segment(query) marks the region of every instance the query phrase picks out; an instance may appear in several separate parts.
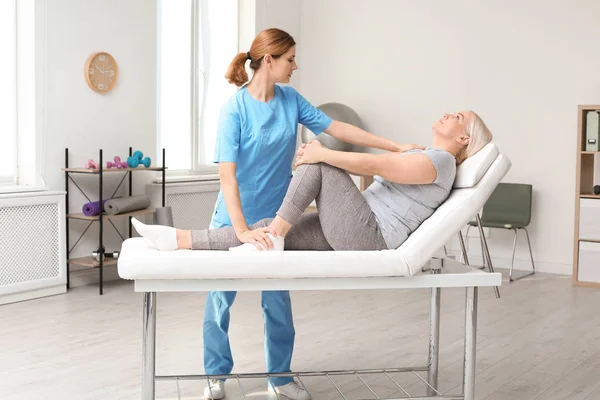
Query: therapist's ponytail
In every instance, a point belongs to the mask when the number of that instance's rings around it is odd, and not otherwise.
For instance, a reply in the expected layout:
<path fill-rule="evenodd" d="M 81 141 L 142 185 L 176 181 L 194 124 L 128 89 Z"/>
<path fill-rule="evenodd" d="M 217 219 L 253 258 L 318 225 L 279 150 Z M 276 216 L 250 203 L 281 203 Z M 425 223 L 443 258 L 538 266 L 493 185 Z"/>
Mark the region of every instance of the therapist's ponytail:
<path fill-rule="evenodd" d="M 266 54 L 270 54 L 273 58 L 277 58 L 286 53 L 292 47 L 296 44 L 291 35 L 284 31 L 276 28 L 272 28 L 261 31 L 254 40 L 249 51 L 245 53 L 240 53 L 234 57 L 225 75 L 225 77 L 229 83 L 234 84 L 239 87 L 248 82 L 248 75 L 245 66 L 246 61 L 250 61 L 249 65 L 251 69 L 255 71 L 259 69 L 263 59 Z"/>
<path fill-rule="evenodd" d="M 228 69 L 225 76 L 229 83 L 234 84 L 239 87 L 245 84 L 248 80 L 248 75 L 245 69 L 245 63 L 247 59 L 247 53 L 240 53 L 235 56 Z"/>

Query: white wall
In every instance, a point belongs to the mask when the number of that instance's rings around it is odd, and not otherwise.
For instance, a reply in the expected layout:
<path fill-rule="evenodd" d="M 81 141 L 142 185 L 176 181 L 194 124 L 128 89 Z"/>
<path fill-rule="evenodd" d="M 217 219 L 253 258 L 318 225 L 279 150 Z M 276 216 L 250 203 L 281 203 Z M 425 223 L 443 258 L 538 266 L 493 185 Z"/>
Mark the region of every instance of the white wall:
<path fill-rule="evenodd" d="M 256 32 L 272 25 L 286 30 L 296 38 L 299 68 L 291 83 L 315 104 L 338 100 L 355 108 L 371 132 L 400 141 L 430 144 L 430 124 L 444 112 L 470 107 L 482 115 L 496 136 L 496 142 L 514 164 L 504 181 L 534 184 L 534 212 L 531 229 L 535 258 L 540 269 L 571 274 L 572 254 L 577 104 L 598 104 L 600 55 L 593 50 L 600 30 L 595 17 L 600 11 L 600 3 L 588 0 L 567 3 L 538 1 L 523 3 L 513 0 L 495 4 L 458 0 L 452 4 L 440 1 L 370 0 L 256 0 Z M 64 147 L 70 147 L 72 165 L 81 165 L 89 158 L 97 158 L 97 149 L 103 147 L 106 156 L 125 155 L 129 145 L 155 155 L 156 5 L 152 0 L 106 0 L 101 8 L 93 1 L 48 1 L 47 38 L 47 130 L 44 178 L 50 189 L 63 189 Z M 111 94 L 102 96 L 91 92 L 83 78 L 83 64 L 90 52 L 106 50 L 115 56 L 120 68 L 119 84 Z M 493 257 L 505 264 L 512 245 L 510 237 L 494 230 L 491 239 Z M 85 201 L 81 196 L 72 201 L 73 212 Z M 516 258 L 526 260 L 524 241 Z M 96 182 L 88 178 L 85 187 L 93 190 Z M 140 189 L 146 178 L 139 174 Z"/>
<path fill-rule="evenodd" d="M 43 174 L 46 185 L 51 189 L 64 189 L 64 148 L 69 147 L 71 167 L 82 167 L 90 157 L 98 161 L 98 149 L 103 148 L 105 160 L 111 160 L 116 154 L 126 161 L 129 145 L 152 157 L 153 164 L 161 162 L 155 158 L 156 147 L 156 1 L 138 0 L 104 0 L 100 3 L 90 0 L 81 1 L 53 0 L 47 2 L 47 60 L 46 135 Z M 119 68 L 118 84 L 110 94 L 101 95 L 90 90 L 84 78 L 84 64 L 90 53 L 104 50 L 114 56 Z M 78 246 L 74 255 L 90 255 L 97 242 L 97 230 L 95 226 Z M 74 177 L 89 193 L 93 201 L 97 200 L 97 176 L 78 175 Z M 149 181 L 151 172 L 144 173 L 138 172 L 134 177 L 134 191 L 138 194 L 144 192 L 144 184 Z M 88 200 L 77 193 L 77 189 L 72 185 L 71 212 L 81 212 L 81 205 Z M 108 250 L 121 244 L 107 222 L 104 227 Z M 71 223 L 71 246 L 87 224 L 75 221 Z M 105 181 L 105 196 L 111 195 L 119 180 L 113 175 Z"/>
<path fill-rule="evenodd" d="M 577 104 L 598 104 L 600 100 L 600 53 L 596 50 L 600 29 L 597 16 L 600 12 L 600 1 L 580 0 L 574 2 L 509 0 L 500 2 L 380 0 L 302 0 L 301 5 L 301 34 L 299 44 L 303 55 L 298 61 L 302 70 L 301 92 L 315 104 L 333 101 L 345 103 L 356 109 L 371 132 L 403 142 L 431 143 L 430 125 L 444 113 L 470 108 L 481 115 L 495 135 L 495 142 L 511 159 L 513 166 L 504 181 L 530 183 L 534 186 L 533 218 L 530 228 L 534 254 L 540 270 L 571 274 L 572 265 L 577 119 Z M 508 265 L 512 242 L 510 234 L 494 230 L 491 239 L 491 251 L 498 267 Z M 526 244 L 523 237 L 517 252 L 518 265 L 527 266 Z"/>
<path fill-rule="evenodd" d="M 97 2 L 91 1 L 52 0 L 47 2 L 46 30 L 47 38 L 46 75 L 47 79 L 45 152 L 41 155 L 43 181 L 49 189 L 64 189 L 64 173 L 60 170 L 64 165 L 64 149 L 68 146 L 70 154 L 70 166 L 83 166 L 90 157 L 98 161 L 98 149 L 102 147 L 106 161 L 117 155 L 126 158 L 129 145 L 153 157 L 153 164 L 161 161 L 156 158 L 156 29 L 157 12 L 156 1 L 140 0 L 105 0 L 100 8 Z M 241 10 L 245 15 L 240 35 L 241 45 L 249 45 L 257 32 L 276 23 L 296 37 L 300 35 L 299 0 L 276 1 L 272 0 L 241 0 Z M 119 81 L 114 90 L 106 95 L 96 94 L 88 88 L 83 75 L 84 63 L 90 54 L 97 51 L 107 51 L 115 57 L 119 67 Z M 71 255 L 73 257 L 89 255 L 97 242 L 97 224 L 86 235 Z M 97 177 L 76 175 L 75 178 L 93 200 L 97 200 Z M 87 200 L 71 185 L 70 212 L 80 212 L 82 206 Z M 104 239 L 107 249 L 119 248 L 121 241 L 106 222 Z M 134 177 L 134 193 L 143 193 L 145 184 L 149 182 L 152 173 L 137 173 Z M 105 197 L 111 195 L 122 174 L 107 176 L 104 193 Z M 72 245 L 88 223 L 73 221 L 70 228 Z M 125 233 L 123 221 L 115 220 L 115 224 Z"/>
<path fill-rule="evenodd" d="M 300 42 L 301 34 L 301 25 L 300 16 L 302 0 L 255 0 L 256 10 L 255 14 L 256 20 L 256 34 L 265 29 L 272 28 L 278 28 L 283 30 L 290 34 L 296 42 L 296 58 L 301 61 L 304 49 Z M 297 89 L 301 88 L 302 80 L 302 68 L 295 72 L 289 85 Z"/>

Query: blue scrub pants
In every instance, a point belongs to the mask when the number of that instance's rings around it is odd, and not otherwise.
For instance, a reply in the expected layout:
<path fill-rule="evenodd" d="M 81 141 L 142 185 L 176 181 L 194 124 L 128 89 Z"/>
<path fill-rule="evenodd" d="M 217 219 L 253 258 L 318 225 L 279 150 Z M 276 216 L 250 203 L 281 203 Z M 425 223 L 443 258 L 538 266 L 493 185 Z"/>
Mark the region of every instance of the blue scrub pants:
<path fill-rule="evenodd" d="M 295 335 L 289 291 L 262 291 L 261 306 L 263 311 L 265 342 L 264 342 L 267 373 L 284 372 L 290 372 Z M 203 327 L 204 359 L 205 373 L 211 375 L 230 374 L 234 366 L 229 340 L 228 333 L 230 318 L 230 309 L 235 300 L 237 292 L 233 291 L 225 292 L 208 292 Z M 294 381 L 292 377 L 270 378 L 270 380 L 274 386 L 281 386 Z M 221 227 L 211 222 L 211 229 Z"/>

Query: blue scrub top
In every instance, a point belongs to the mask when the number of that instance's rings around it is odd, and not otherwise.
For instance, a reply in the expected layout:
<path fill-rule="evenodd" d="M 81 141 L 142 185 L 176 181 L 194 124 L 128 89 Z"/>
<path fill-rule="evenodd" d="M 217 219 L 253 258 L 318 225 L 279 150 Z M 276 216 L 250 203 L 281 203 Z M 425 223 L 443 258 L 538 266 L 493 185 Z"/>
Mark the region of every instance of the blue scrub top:
<path fill-rule="evenodd" d="M 248 225 L 265 218 L 273 218 L 282 203 L 292 176 L 292 165 L 295 158 L 297 127 L 299 122 L 317 135 L 329 127 L 333 120 L 317 108 L 313 106 L 292 87 L 275 85 L 274 96 L 269 102 L 257 101 L 243 86 L 221 109 L 216 144 L 214 162 L 236 162 L 236 176 L 239 187 L 242 210 Z M 221 190 L 218 195 L 211 224 L 216 227 L 231 226 L 231 221 L 229 217 Z"/>

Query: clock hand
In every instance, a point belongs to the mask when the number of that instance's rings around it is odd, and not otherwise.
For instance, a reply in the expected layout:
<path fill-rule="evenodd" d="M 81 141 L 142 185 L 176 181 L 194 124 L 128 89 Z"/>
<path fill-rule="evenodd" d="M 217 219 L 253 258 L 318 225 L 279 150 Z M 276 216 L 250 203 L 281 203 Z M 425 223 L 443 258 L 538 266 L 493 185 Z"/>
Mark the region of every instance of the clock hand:
<path fill-rule="evenodd" d="M 98 64 L 95 64 L 96 68 L 100 71 L 101 74 L 104 74 L 104 71 L 101 70 L 97 65 Z"/>

